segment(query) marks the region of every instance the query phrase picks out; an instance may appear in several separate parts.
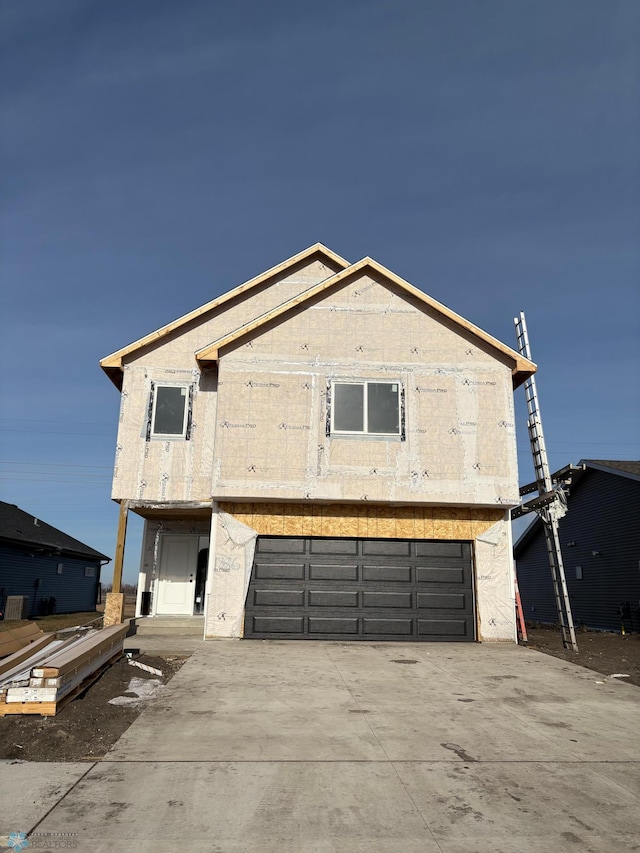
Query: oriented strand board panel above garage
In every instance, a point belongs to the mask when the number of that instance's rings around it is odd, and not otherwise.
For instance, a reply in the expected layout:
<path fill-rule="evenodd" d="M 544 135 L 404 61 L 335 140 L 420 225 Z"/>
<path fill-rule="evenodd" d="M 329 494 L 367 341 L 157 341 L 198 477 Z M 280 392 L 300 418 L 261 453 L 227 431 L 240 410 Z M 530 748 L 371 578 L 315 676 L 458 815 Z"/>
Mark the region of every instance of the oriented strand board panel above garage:
<path fill-rule="evenodd" d="M 472 541 L 504 518 L 504 509 L 476 507 L 392 507 L 380 505 L 253 503 L 241 503 L 221 502 L 218 507 L 261 535 L 280 536 L 306 536 L 446 540 Z"/>

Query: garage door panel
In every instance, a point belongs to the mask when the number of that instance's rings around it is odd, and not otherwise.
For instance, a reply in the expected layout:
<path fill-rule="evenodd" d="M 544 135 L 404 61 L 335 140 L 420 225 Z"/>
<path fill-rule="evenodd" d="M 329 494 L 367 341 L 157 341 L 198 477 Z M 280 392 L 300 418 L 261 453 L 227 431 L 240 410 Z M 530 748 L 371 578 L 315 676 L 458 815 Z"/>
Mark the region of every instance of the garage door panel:
<path fill-rule="evenodd" d="M 418 583 L 449 584 L 457 585 L 464 584 L 465 580 L 464 573 L 464 568 L 424 567 L 418 567 L 416 570 L 416 579 Z"/>
<path fill-rule="evenodd" d="M 472 582 L 470 543 L 448 543 L 408 540 L 339 539 L 270 537 L 260 537 L 248 594 L 245 618 L 245 637 L 258 638 L 356 640 L 471 641 L 475 636 L 475 615 Z"/>
<path fill-rule="evenodd" d="M 281 579 L 304 580 L 305 576 L 305 563 L 293 563 L 289 564 L 256 562 L 254 565 L 254 573 L 256 578 L 261 580 L 276 579 Z"/>
<path fill-rule="evenodd" d="M 326 554 L 335 555 L 339 554 L 350 555 L 354 555 L 358 553 L 358 540 L 348 539 L 310 539 L 310 554 Z"/>
<path fill-rule="evenodd" d="M 357 581 L 358 577 L 358 565 L 319 565 L 312 562 L 309 567 L 309 576 L 311 580 Z"/>
<path fill-rule="evenodd" d="M 445 542 L 417 541 L 415 544 L 416 552 L 416 556 L 421 557 L 448 557 L 461 559 L 465 557 L 465 551 L 468 547 L 468 543 L 460 542 Z"/>
<path fill-rule="evenodd" d="M 421 636 L 445 637 L 450 636 L 464 637 L 467 633 L 467 622 L 463 619 L 444 619 L 417 619 L 418 635 Z"/>
<path fill-rule="evenodd" d="M 410 617 L 402 619 L 389 619 L 364 617 L 363 621 L 363 632 L 367 637 L 376 636 L 398 636 L 406 638 L 410 638 L 414 632 L 414 620 Z"/>
<path fill-rule="evenodd" d="M 388 592 L 382 591 L 380 592 L 363 592 L 363 607 L 368 608 L 397 608 L 410 610 L 412 607 L 412 592 Z"/>
<path fill-rule="evenodd" d="M 309 634 L 358 635 L 359 622 L 358 618 L 331 618 L 319 616 L 309 616 Z"/>
<path fill-rule="evenodd" d="M 256 544 L 256 553 L 298 554 L 305 554 L 305 540 L 298 538 L 292 538 L 259 537 Z"/>
<path fill-rule="evenodd" d="M 267 589 L 253 589 L 253 605 L 261 607 L 271 607 L 275 606 L 286 607 L 304 607 L 304 590 Z"/>
<path fill-rule="evenodd" d="M 387 540 L 362 540 L 362 554 L 366 556 L 379 555 L 410 556 L 411 541 Z"/>
<path fill-rule="evenodd" d="M 339 608 L 344 607 L 358 607 L 358 591 L 319 591 L 309 590 L 309 606 L 312 607 L 318 606 Z"/>
<path fill-rule="evenodd" d="M 466 598 L 464 593 L 419 593 L 417 597 L 417 605 L 419 609 L 460 609 L 464 610 L 466 607 Z"/>
<path fill-rule="evenodd" d="M 363 580 L 367 581 L 376 582 L 411 583 L 411 566 L 377 566 L 365 565 L 363 568 Z"/>
<path fill-rule="evenodd" d="M 252 616 L 251 621 L 254 634 L 302 634 L 304 625 L 304 619 L 302 616 L 296 617 L 287 617 L 281 616 L 268 615 L 264 616 Z"/>

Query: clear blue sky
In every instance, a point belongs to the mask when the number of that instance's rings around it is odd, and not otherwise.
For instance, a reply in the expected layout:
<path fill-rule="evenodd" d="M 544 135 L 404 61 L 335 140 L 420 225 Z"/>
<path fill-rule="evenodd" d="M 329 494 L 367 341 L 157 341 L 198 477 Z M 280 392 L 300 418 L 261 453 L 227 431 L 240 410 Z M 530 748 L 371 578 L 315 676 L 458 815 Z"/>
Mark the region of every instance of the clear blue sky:
<path fill-rule="evenodd" d="M 119 400 L 117 391 L 98 367 L 99 359 L 319 240 L 352 261 L 368 254 L 511 346 L 514 342 L 512 318 L 522 308 L 527 317 L 552 468 L 583 458 L 640 458 L 639 346 L 640 122 L 638 109 L 640 4 L 635 0 L 327 0 L 323 3 L 281 0 L 2 0 L 0 7 L 2 103 L 2 173 L 0 499 L 10 501 L 109 555 L 114 553 L 117 512 L 109 497 Z M 532 480 L 521 389 L 518 394 L 521 482 Z M 141 524 L 132 519 L 124 579 L 136 579 Z"/>

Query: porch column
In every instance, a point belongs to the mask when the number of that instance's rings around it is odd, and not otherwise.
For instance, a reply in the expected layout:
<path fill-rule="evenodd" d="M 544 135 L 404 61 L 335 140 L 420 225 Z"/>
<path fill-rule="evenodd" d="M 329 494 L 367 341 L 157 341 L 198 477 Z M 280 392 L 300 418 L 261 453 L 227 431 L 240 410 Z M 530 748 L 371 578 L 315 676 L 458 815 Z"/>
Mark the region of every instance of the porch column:
<path fill-rule="evenodd" d="M 103 623 L 104 627 L 122 623 L 124 611 L 124 596 L 121 591 L 121 585 L 128 516 L 128 501 L 123 500 L 120 504 L 116 549 L 114 560 L 112 590 L 106 597 Z"/>

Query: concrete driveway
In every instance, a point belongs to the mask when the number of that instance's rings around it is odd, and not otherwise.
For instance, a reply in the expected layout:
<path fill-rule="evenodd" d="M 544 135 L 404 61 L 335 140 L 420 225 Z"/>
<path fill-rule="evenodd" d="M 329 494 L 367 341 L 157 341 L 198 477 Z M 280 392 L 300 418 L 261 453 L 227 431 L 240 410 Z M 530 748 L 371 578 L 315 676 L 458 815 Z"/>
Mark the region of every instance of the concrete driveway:
<path fill-rule="evenodd" d="M 90 765 L 44 765 L 5 765 L 0 768 L 3 792 L 10 781 L 23 811 L 11 811 L 12 829 L 30 828 L 34 839 L 68 838 L 79 851 L 259 851 L 263 853 L 361 853 L 531 853 L 640 850 L 640 689 L 594 673 L 527 649 L 512 646 L 221 641 L 202 645 L 160 696 L 128 730 L 103 762 Z"/>

